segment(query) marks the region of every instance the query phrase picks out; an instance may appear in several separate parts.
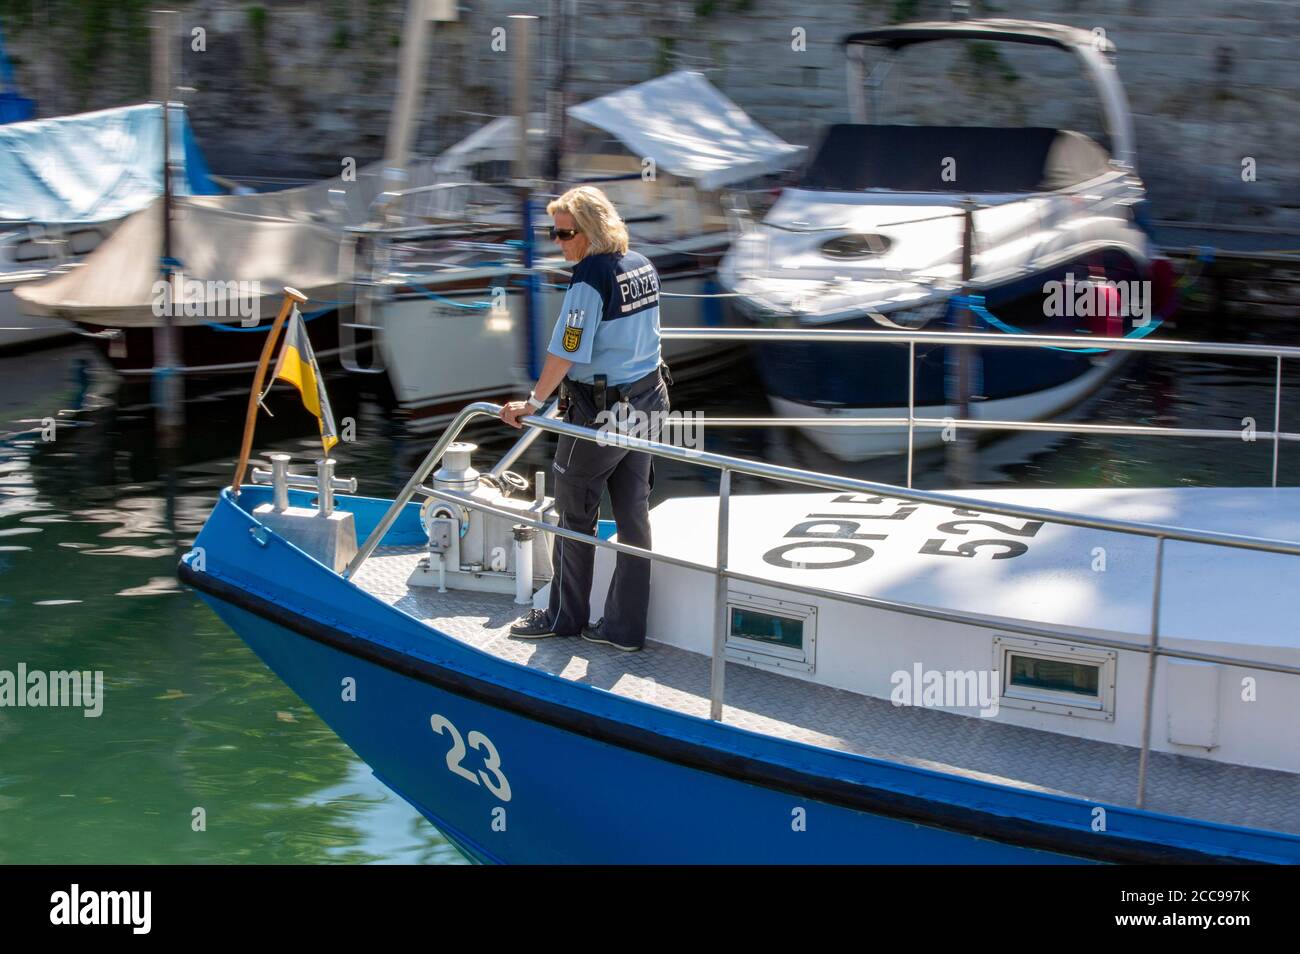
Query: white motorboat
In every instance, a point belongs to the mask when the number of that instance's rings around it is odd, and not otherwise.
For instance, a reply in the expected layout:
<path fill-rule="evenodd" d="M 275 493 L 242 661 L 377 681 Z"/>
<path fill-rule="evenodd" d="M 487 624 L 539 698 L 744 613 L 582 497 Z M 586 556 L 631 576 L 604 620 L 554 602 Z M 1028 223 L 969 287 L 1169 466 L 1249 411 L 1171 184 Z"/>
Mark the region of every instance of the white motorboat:
<path fill-rule="evenodd" d="M 1072 27 L 1016 19 L 902 24 L 846 37 L 853 123 L 832 125 L 795 188 L 786 189 L 762 221 L 737 239 L 719 269 L 720 283 L 735 294 L 739 317 L 749 325 L 833 329 L 952 327 L 969 305 L 973 330 L 1006 333 L 1144 335 L 1160 324 L 1170 274 L 1138 221 L 1145 188 L 1137 174 L 1132 123 L 1108 38 Z M 895 344 L 851 346 L 800 341 L 756 343 L 757 365 L 773 407 L 782 417 L 851 418 L 950 417 L 967 403 L 972 417 L 1038 421 L 1076 403 L 1100 385 L 1119 363 L 1113 355 L 1060 349 L 971 349 L 966 393 L 957 393 L 953 348 L 917 348 L 912 412 L 909 408 L 908 348 Z M 867 124 L 866 89 L 880 90 L 897 54 L 942 41 L 1032 45 L 1070 54 L 1093 83 L 1105 126 L 1094 138 L 1069 128 Z M 838 458 L 853 461 L 904 449 L 908 428 L 847 427 L 804 428 L 811 441 Z M 867 51 L 883 55 L 867 79 Z M 919 446 L 940 440 L 932 431 L 918 436 Z"/>

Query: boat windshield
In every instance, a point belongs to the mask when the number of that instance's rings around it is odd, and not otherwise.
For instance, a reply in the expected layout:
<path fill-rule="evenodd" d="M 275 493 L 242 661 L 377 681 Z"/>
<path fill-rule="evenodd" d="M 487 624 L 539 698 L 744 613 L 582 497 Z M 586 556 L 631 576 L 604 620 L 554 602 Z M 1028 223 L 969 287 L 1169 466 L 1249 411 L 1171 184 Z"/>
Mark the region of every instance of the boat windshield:
<path fill-rule="evenodd" d="M 881 82 L 878 95 L 873 97 L 870 80 L 866 88 L 868 117 L 872 122 L 941 127 L 1040 127 L 1081 132 L 1108 152 L 1112 150 L 1097 90 L 1077 54 L 1059 48 L 1012 42 L 954 39 L 921 43 L 892 53 L 882 50 L 864 51 L 866 74 Z"/>

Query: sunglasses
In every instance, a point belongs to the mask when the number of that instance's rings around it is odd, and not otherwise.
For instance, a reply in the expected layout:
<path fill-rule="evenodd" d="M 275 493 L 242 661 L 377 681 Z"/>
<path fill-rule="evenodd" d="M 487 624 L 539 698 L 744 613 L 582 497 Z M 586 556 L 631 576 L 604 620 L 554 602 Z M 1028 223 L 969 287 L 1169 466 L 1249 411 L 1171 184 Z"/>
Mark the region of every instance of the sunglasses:
<path fill-rule="evenodd" d="M 552 226 L 549 230 L 550 238 L 553 240 L 569 241 L 579 234 L 579 229 L 562 229 Z"/>

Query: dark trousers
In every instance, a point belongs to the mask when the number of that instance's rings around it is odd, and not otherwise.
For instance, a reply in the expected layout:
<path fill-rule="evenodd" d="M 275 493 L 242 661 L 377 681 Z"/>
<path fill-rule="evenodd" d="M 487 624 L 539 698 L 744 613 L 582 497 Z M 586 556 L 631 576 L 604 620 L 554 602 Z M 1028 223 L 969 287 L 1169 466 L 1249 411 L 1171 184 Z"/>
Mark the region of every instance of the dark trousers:
<path fill-rule="evenodd" d="M 650 550 L 649 494 L 653 485 L 653 458 L 645 453 L 562 435 L 559 439 L 553 466 L 553 486 L 560 527 L 595 536 L 602 494 L 607 488 L 620 542 Z M 556 536 L 553 551 L 554 574 L 551 585 L 549 611 L 556 633 L 577 634 L 589 621 L 595 546 Z M 651 565 L 649 560 L 618 553 L 603 613 L 607 634 L 623 643 L 642 644 L 646 634 Z M 598 412 L 587 396 L 577 393 L 570 402 L 564 419 L 570 423 L 599 429 Z M 629 401 L 633 409 L 648 412 L 669 410 L 667 387 L 661 382 Z M 658 440 L 658 432 L 636 435 Z"/>

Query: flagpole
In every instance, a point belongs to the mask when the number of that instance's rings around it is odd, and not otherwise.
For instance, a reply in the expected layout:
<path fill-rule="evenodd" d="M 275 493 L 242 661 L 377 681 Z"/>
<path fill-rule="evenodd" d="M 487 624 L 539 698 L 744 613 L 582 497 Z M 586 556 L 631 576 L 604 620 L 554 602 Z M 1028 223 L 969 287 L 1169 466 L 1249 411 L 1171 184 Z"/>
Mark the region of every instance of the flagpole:
<path fill-rule="evenodd" d="M 249 399 L 239 459 L 231 488 L 233 495 L 238 496 L 250 454 L 260 396 L 269 361 L 286 320 L 295 305 L 305 304 L 309 299 L 296 289 L 286 286 L 284 290 L 285 297 L 265 342 L 262 350 Z"/>

